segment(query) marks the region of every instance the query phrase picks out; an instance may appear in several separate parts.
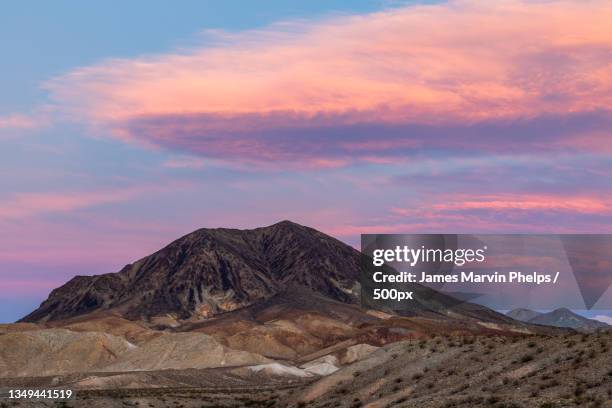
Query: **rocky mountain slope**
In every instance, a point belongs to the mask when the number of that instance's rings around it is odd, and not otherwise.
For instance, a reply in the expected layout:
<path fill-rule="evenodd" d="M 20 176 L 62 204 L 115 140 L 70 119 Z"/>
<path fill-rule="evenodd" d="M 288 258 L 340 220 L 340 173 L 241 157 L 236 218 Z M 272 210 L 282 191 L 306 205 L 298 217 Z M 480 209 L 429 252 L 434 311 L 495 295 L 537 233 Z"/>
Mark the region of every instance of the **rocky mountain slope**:
<path fill-rule="evenodd" d="M 429 408 L 452 407 L 523 407 L 527 408 L 558 407 L 612 407 L 612 373 L 609 362 L 612 357 L 611 333 L 578 334 L 574 332 L 563 335 L 516 337 L 481 336 L 476 338 L 436 337 L 419 341 L 397 342 L 378 349 L 362 360 L 347 366 L 307 386 L 297 397 L 301 405 L 315 408 L 334 407 L 396 407 L 400 408 L 419 407 Z M 293 406 L 295 400 L 288 400 L 287 406 Z"/>
<path fill-rule="evenodd" d="M 106 311 L 134 320 L 161 321 L 165 326 L 188 320 L 196 321 L 243 308 L 263 302 L 288 291 L 310 293 L 347 304 L 357 303 L 359 298 L 359 277 L 361 253 L 353 248 L 316 230 L 287 221 L 283 221 L 274 225 L 250 230 L 222 229 L 200 229 L 177 240 L 157 252 L 123 268 L 120 272 L 94 276 L 77 276 L 61 287 L 54 290 L 38 309 L 21 320 L 25 322 L 51 322 Z M 408 316 L 451 316 L 500 323 L 516 323 L 512 319 L 481 306 L 464 302 L 421 285 L 411 284 L 416 297 L 402 313 Z"/>
<path fill-rule="evenodd" d="M 94 276 L 77 276 L 51 293 L 48 299 L 35 311 L 24 318 L 23 322 L 42 322 L 68 318 L 100 310 L 115 310 L 130 318 L 136 319 L 171 314 L 181 319 L 207 317 L 240 308 L 271 297 L 289 287 L 295 286 L 307 288 L 333 299 L 349 303 L 355 301 L 357 295 L 353 291 L 359 275 L 359 252 L 335 239 L 313 229 L 286 221 L 271 226 L 249 230 L 223 229 L 200 229 L 181 238 L 155 253 L 123 268 L 120 272 Z"/>
<path fill-rule="evenodd" d="M 449 317 L 403 317 L 363 310 L 358 305 L 342 303 L 317 294 L 301 290 L 286 292 L 244 308 L 199 321 L 187 321 L 173 327 L 128 320 L 119 316 L 106 313 L 93 313 L 62 321 L 53 321 L 40 324 L 22 323 L 4 327 L 0 335 L 0 387 L 3 379 L 39 376 L 60 376 L 59 381 L 66 381 L 63 376 L 90 373 L 107 377 L 107 373 L 131 373 L 139 371 L 182 370 L 261 365 L 281 363 L 293 371 L 303 364 L 331 355 L 347 363 L 356 349 L 377 347 L 408 339 L 420 339 L 435 334 L 452 334 L 458 336 L 491 335 L 523 336 L 539 326 L 490 324 L 468 318 L 456 319 Z M 329 369 L 327 362 L 322 362 L 315 369 Z"/>
<path fill-rule="evenodd" d="M 0 335 L 0 377 L 40 376 L 76 372 L 81 372 L 106 365 L 115 360 L 117 356 L 130 351 L 134 346 L 123 338 L 100 332 L 89 332 L 79 333 L 64 329 L 48 329 L 44 330 L 17 332 Z"/>
<path fill-rule="evenodd" d="M 78 332 L 63 329 L 44 329 L 0 335 L 0 378 L 11 377 L 25 377 L 58 375 L 91 372 L 127 372 L 147 370 L 158 370 L 196 368 L 225 367 L 267 363 L 271 361 L 262 356 L 246 351 L 231 349 L 221 344 L 211 336 L 201 333 L 156 333 L 149 339 L 138 345 L 131 343 L 124 338 L 101 332 Z"/>
<path fill-rule="evenodd" d="M 305 406 L 316 408 L 396 407 L 401 408 L 417 407 L 431 408 L 450 407 L 463 408 L 518 407 L 531 408 L 554 407 L 610 407 L 612 402 L 612 373 L 609 362 L 612 357 L 612 332 L 585 333 L 567 332 L 552 336 L 516 336 L 498 335 L 464 336 L 438 335 L 396 342 L 379 347 L 358 344 L 338 351 L 332 351 L 297 367 L 284 362 L 237 367 L 145 371 L 78 373 L 69 375 L 42 377 L 0 378 L 0 386 L 15 388 L 64 386 L 77 390 L 77 398 L 63 406 L 101 408 L 135 406 L 158 408 L 173 406 L 189 408 L 272 407 L 284 408 Z M 305 367 L 327 365 L 335 369 L 320 375 L 304 375 Z M 38 407 L 55 407 L 59 405 L 52 400 L 34 405 Z M 28 401 L 11 406 L 35 406 Z"/>

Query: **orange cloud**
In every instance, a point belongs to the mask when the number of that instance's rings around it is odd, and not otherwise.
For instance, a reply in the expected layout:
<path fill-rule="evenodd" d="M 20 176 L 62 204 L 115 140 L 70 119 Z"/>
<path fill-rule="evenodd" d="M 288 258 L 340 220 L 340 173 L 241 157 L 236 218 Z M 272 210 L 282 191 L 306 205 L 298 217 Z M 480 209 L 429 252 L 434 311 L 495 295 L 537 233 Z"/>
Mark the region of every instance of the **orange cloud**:
<path fill-rule="evenodd" d="M 105 61 L 70 72 L 47 82 L 54 113 L 100 127 L 121 139 L 250 167 L 287 165 L 306 169 L 340 167 L 358 162 L 388 163 L 413 151 L 497 152 L 602 151 L 596 146 L 609 143 L 609 129 L 612 122 L 612 3 L 606 0 L 578 1 L 555 0 L 534 2 L 525 0 L 481 1 L 457 0 L 435 5 L 411 5 L 370 14 L 334 17 L 307 23 L 283 23 L 258 31 L 219 36 L 216 42 L 171 53 Z"/>
<path fill-rule="evenodd" d="M 305 120 L 332 114 L 334 122 L 402 121 L 433 123 L 451 120 L 470 121 L 609 109 L 612 104 L 612 56 L 609 52 L 612 42 L 612 4 L 608 1 L 557 1 L 535 2 L 507 0 L 502 2 L 454 1 L 442 4 L 410 6 L 366 15 L 332 18 L 309 24 L 284 24 L 261 31 L 244 33 L 220 39 L 220 44 L 169 54 L 130 59 L 115 59 L 73 71 L 48 83 L 53 98 L 71 113 L 77 113 L 95 121 L 120 121 L 137 116 L 204 113 L 231 117 L 235 115 L 282 113 Z"/>

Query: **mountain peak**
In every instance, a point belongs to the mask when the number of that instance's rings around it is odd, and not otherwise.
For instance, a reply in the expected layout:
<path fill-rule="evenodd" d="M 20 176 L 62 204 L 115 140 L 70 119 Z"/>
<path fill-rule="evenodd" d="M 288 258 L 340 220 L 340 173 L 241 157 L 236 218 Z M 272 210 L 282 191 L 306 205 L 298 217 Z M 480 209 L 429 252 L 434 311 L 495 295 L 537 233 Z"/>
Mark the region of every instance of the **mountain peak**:
<path fill-rule="evenodd" d="M 120 272 L 91 276 L 77 276 L 53 291 L 44 303 L 21 321 L 38 322 L 68 318 L 100 310 L 110 310 L 130 318 L 146 318 L 170 314 L 182 319 L 206 317 L 237 309 L 271 297 L 293 287 L 302 287 L 341 302 L 356 303 L 356 296 L 352 292 L 359 275 L 359 251 L 318 231 L 284 219 L 270 226 L 247 230 L 218 228 L 197 230 L 178 239 L 153 254 L 127 265 Z"/>
<path fill-rule="evenodd" d="M 271 225 L 271 227 L 278 226 L 299 227 L 305 227 L 301 225 L 294 222 L 290 220 L 285 220 L 287 219 L 283 220 Z"/>
<path fill-rule="evenodd" d="M 528 321 L 532 323 L 560 327 L 572 328 L 578 330 L 591 331 L 610 327 L 607 324 L 599 321 L 587 318 L 568 309 L 563 307 L 554 310 L 548 313 L 541 314 Z"/>

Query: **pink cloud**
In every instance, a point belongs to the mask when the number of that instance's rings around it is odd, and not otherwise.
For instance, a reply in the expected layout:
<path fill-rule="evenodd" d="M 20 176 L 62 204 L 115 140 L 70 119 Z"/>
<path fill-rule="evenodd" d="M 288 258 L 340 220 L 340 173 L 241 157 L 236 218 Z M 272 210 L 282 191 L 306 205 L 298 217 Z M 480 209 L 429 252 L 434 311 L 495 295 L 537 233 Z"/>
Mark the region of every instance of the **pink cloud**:
<path fill-rule="evenodd" d="M 18 293 L 21 295 L 45 295 L 51 290 L 63 284 L 64 280 L 43 280 L 39 279 L 35 280 L 23 280 L 1 279 L 0 282 L 0 292 L 2 293 L 13 294 Z"/>
<path fill-rule="evenodd" d="M 172 223 L 164 223 L 158 220 L 154 221 L 134 220 L 130 217 L 114 216 L 110 214 L 92 215 L 74 216 L 72 222 L 59 221 L 55 222 L 39 218 L 29 218 L 8 222 L 0 220 L 0 268 L 0 292 L 6 298 L 22 299 L 34 296 L 41 300 L 54 288 L 58 287 L 76 275 L 90 275 L 117 271 L 127 264 L 152 253 L 191 230 Z"/>
<path fill-rule="evenodd" d="M 7 200 L 0 205 L 0 219 L 11 219 L 28 217 L 44 213 L 62 212 L 66 212 L 103 204 L 124 201 L 135 196 L 137 192 L 129 190 L 119 190 L 111 192 L 90 192 L 68 193 L 22 193 L 14 195 L 11 199 Z"/>
<path fill-rule="evenodd" d="M 548 211 L 561 211 L 565 212 L 593 214 L 612 213 L 612 199 L 603 199 L 596 197 L 564 197 L 548 195 L 540 195 L 528 193 L 517 196 L 510 196 L 506 195 L 492 196 L 482 196 L 474 199 L 458 196 L 454 196 L 451 203 L 433 204 L 432 208 L 437 211 L 470 210 L 487 210 L 502 211 L 511 210 Z M 403 209 L 395 209 L 395 213 L 401 213 Z"/>
<path fill-rule="evenodd" d="M 31 217 L 47 213 L 63 213 L 100 205 L 129 201 L 137 197 L 148 194 L 162 193 L 190 188 L 190 182 L 175 181 L 161 185 L 152 185 L 148 184 L 128 187 L 87 191 L 18 193 L 0 203 L 0 220 L 11 220 Z"/>
<path fill-rule="evenodd" d="M 459 194 L 450 196 L 443 194 L 434 195 L 428 198 L 428 202 L 400 207 L 392 207 L 385 222 L 392 231 L 395 224 L 410 227 L 407 232 L 452 232 L 456 231 L 467 232 L 487 232 L 554 233 L 609 233 L 609 218 L 612 213 L 612 197 L 588 195 L 548 195 L 526 192 L 516 195 L 503 194 L 495 195 L 481 195 L 474 193 L 468 196 Z"/>
<path fill-rule="evenodd" d="M 448 134 L 432 144 L 430 136 L 415 135 L 415 129 L 387 128 L 401 125 L 438 126 L 469 126 L 480 123 L 528 121 L 541 117 L 560 117 L 608 111 L 612 103 L 612 33 L 608 25 L 612 18 L 612 5 L 607 1 L 574 2 L 559 0 L 539 2 L 512 0 L 501 2 L 457 1 L 434 5 L 409 6 L 365 15 L 331 18 L 311 23 L 287 23 L 259 31 L 221 37 L 216 44 L 173 53 L 129 59 L 114 59 L 78 69 L 46 83 L 56 107 L 67 116 L 112 129 L 115 137 L 216 158 L 262 164 L 278 159 L 286 163 L 308 161 L 312 167 L 340 166 L 368 156 L 371 162 L 398 149 L 408 151 L 422 147 L 464 146 L 469 141 L 476 148 L 512 145 L 514 149 L 556 148 L 549 140 L 515 140 L 506 135 L 483 138 L 477 143 L 460 135 Z M 373 126 L 366 138 L 356 136 L 360 126 Z M 592 150 L 597 142 L 574 140 L 582 148 Z M 596 139 L 602 143 L 609 138 L 605 133 Z"/>
<path fill-rule="evenodd" d="M 10 115 L 0 116 L 0 130 L 5 129 L 30 129 L 35 128 L 41 125 L 41 121 L 33 117 L 21 114 L 12 114 Z"/>
<path fill-rule="evenodd" d="M 123 216 L 103 215 L 88 215 L 84 217 L 74 217 L 73 222 L 54 222 L 43 219 L 23 219 L 18 222 L 1 222 L 0 227 L 4 233 L 0 240 L 0 263 L 20 265 L 25 264 L 37 265 L 36 269 L 42 269 L 60 265 L 68 270 L 82 267 L 91 268 L 81 273 L 104 272 L 115 270 L 127 263 L 149 254 L 165 245 L 182 234 L 190 232 L 190 229 L 171 224 L 149 221 L 135 221 Z M 9 266 L 3 266 L 1 270 L 8 272 Z"/>
<path fill-rule="evenodd" d="M 206 167 L 206 161 L 200 158 L 192 157 L 181 157 L 177 158 L 171 158 L 163 163 L 163 167 L 173 169 L 201 169 Z"/>

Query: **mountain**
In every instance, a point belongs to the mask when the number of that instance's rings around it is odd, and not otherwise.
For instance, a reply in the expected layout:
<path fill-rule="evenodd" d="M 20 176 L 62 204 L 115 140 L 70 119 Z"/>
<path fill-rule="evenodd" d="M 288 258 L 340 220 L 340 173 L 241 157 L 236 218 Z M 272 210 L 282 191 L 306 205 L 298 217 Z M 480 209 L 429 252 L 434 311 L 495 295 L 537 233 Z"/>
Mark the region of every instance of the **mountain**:
<path fill-rule="evenodd" d="M 224 229 L 200 229 L 180 238 L 157 252 L 125 267 L 119 272 L 93 276 L 76 276 L 64 285 L 54 290 L 38 309 L 21 320 L 25 322 L 42 322 L 68 318 L 100 310 L 114 310 L 125 316 L 136 319 L 143 317 L 162 316 L 169 313 L 183 319 L 194 317 L 207 317 L 240 308 L 271 297 L 291 286 L 305 287 L 333 299 L 348 303 L 355 302 L 354 288 L 359 272 L 359 252 L 337 240 L 313 229 L 284 220 L 272 226 L 250 230 Z"/>
<path fill-rule="evenodd" d="M 506 313 L 505 315 L 519 321 L 534 324 L 581 330 L 591 331 L 611 327 L 605 323 L 595 320 L 586 318 L 577 314 L 566 308 L 560 308 L 547 313 L 540 313 L 529 309 L 521 308 L 517 308 Z"/>
<path fill-rule="evenodd" d="M 559 308 L 548 313 L 544 313 L 529 320 L 529 323 L 559 327 L 570 328 L 580 330 L 591 331 L 599 329 L 611 328 L 608 324 L 595 320 L 586 318 L 577 314 L 566 308 Z"/>
<path fill-rule="evenodd" d="M 529 406 L 535 390 L 545 397 L 537 405 L 574 391 L 574 384 L 527 383 L 529 372 L 545 372 L 551 382 L 579 369 L 581 378 L 600 378 L 608 371 L 610 349 L 597 332 L 575 347 L 599 350 L 590 360 L 567 362 L 576 351 L 563 346 L 568 336 L 579 336 L 572 330 L 524 323 L 494 311 L 417 284 L 409 284 L 405 289 L 414 291 L 415 297 L 402 311 L 358 304 L 360 265 L 365 260 L 359 251 L 311 228 L 285 221 L 270 226 L 249 230 L 223 229 L 199 229 L 117 272 L 94 276 L 77 276 L 51 293 L 39 308 L 14 325 L 0 325 L 0 388 L 68 387 L 79 391 L 77 406 L 127 406 L 136 401 L 150 407 L 183 406 L 187 408 L 206 406 L 401 406 L 404 402 L 423 407 L 439 407 L 442 401 L 454 406 L 487 406 L 500 394 L 504 404 L 520 397 L 520 406 Z M 490 382 L 503 371 L 511 381 Z M 603 383 L 595 384 L 593 393 L 605 392 Z"/>
<path fill-rule="evenodd" d="M 288 221 L 283 221 L 270 226 L 248 230 L 226 229 L 199 229 L 173 242 L 164 248 L 125 267 L 119 272 L 93 276 L 76 276 L 64 285 L 54 290 L 39 308 L 20 321 L 25 322 L 45 323 L 103 312 L 134 320 L 142 320 L 172 326 L 188 320 L 197 321 L 257 304 L 288 292 L 308 294 L 312 308 L 319 302 L 317 296 L 347 304 L 358 303 L 361 253 L 338 240 L 313 229 Z M 514 320 L 479 305 L 460 301 L 450 296 L 418 284 L 410 284 L 415 298 L 401 314 L 405 316 L 419 316 L 465 318 L 488 322 L 515 324 Z"/>
<path fill-rule="evenodd" d="M 510 311 L 506 313 L 506 315 L 516 320 L 524 322 L 527 322 L 536 317 L 541 315 L 541 313 L 528 309 L 522 308 L 518 308 Z"/>

